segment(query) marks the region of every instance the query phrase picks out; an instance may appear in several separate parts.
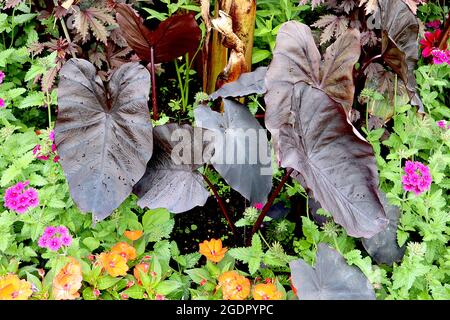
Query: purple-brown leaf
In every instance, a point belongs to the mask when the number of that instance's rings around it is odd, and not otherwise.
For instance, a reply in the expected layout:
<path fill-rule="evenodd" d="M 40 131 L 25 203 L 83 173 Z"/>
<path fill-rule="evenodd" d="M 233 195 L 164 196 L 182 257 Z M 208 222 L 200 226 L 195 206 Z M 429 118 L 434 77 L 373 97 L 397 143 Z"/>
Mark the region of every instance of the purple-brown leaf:
<path fill-rule="evenodd" d="M 117 21 L 123 33 L 123 35 L 129 44 L 142 60 L 150 62 L 151 58 L 150 49 L 154 47 L 154 53 L 155 63 L 169 62 L 186 53 L 194 53 L 198 46 L 201 36 L 201 31 L 195 19 L 193 14 L 176 15 L 172 16 L 160 23 L 156 30 L 149 30 L 144 24 L 142 18 L 136 15 L 132 8 L 124 4 L 119 4 L 116 6 L 117 16 Z"/>
<path fill-rule="evenodd" d="M 205 183 L 202 176 L 197 170 L 204 162 L 195 163 L 196 155 L 202 155 L 204 146 L 202 141 L 194 133 L 194 129 L 189 125 L 180 125 L 172 123 L 161 126 L 154 127 L 154 140 L 155 146 L 152 158 L 147 165 L 146 171 L 144 175 L 134 188 L 133 192 L 140 198 L 137 203 L 142 208 L 147 207 L 151 209 L 160 208 L 165 208 L 174 213 L 180 213 L 188 211 L 197 206 L 203 206 L 207 200 L 210 192 L 204 188 Z M 182 151 L 187 163 L 183 163 L 182 159 L 174 159 L 175 152 L 181 147 L 183 147 Z M 193 140 L 198 138 L 198 142 Z"/>
<path fill-rule="evenodd" d="M 55 131 L 55 139 L 62 167 L 68 182 L 72 198 L 81 211 L 93 213 L 94 221 L 102 220 L 111 214 L 131 193 L 132 188 L 145 172 L 146 165 L 152 154 L 153 143 L 152 131 L 147 104 L 150 85 L 150 77 L 148 71 L 138 63 L 128 63 L 121 66 L 112 76 L 108 83 L 104 84 L 96 74 L 96 69 L 90 62 L 80 59 L 70 59 L 61 69 L 58 90 L 58 102 L 59 108 Z"/>
<path fill-rule="evenodd" d="M 335 221 L 344 227 L 349 235 L 356 237 L 371 237 L 385 228 L 387 220 L 378 195 L 378 180 L 376 164 L 372 148 L 367 142 L 355 135 L 353 126 L 348 123 L 347 116 L 342 107 L 331 99 L 322 91 L 303 83 L 298 83 L 293 89 L 291 96 L 292 106 L 290 110 L 292 117 L 291 122 L 278 123 L 278 127 L 272 129 L 271 133 L 277 136 L 277 145 L 279 158 L 282 167 L 292 168 L 301 173 L 307 188 L 311 190 L 315 199 L 320 202 L 321 206 L 332 214 Z M 274 108 L 278 105 L 278 101 L 266 101 L 267 109 Z M 268 90 L 277 90 L 277 86 Z"/>
<path fill-rule="evenodd" d="M 396 0 L 379 0 L 379 4 L 381 12 L 382 46 L 382 56 L 386 64 L 394 70 L 399 76 L 406 86 L 411 100 L 411 104 L 418 106 L 420 111 L 423 111 L 423 105 L 416 91 L 416 81 L 414 72 L 418 59 L 418 39 L 419 25 L 418 20 L 407 4 L 402 1 Z"/>

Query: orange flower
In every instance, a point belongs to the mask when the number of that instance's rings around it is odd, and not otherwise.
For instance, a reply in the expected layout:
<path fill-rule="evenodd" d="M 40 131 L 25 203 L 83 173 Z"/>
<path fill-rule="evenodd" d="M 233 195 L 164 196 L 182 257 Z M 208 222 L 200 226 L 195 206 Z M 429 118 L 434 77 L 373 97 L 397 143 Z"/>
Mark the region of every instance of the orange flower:
<path fill-rule="evenodd" d="M 110 252 L 108 253 L 101 253 L 99 257 L 100 264 L 101 264 L 103 268 L 107 271 L 107 273 L 113 277 L 122 276 L 126 275 L 128 270 L 127 261 L 125 257 L 115 252 Z"/>
<path fill-rule="evenodd" d="M 282 293 L 278 291 L 275 285 L 271 283 L 267 283 L 267 284 L 262 283 L 257 285 L 253 288 L 253 296 L 254 300 L 280 300 L 282 297 Z"/>
<path fill-rule="evenodd" d="M 81 288 L 82 282 L 82 271 L 80 263 L 75 259 L 73 257 L 69 257 L 70 261 L 61 269 L 57 276 L 53 279 L 52 290 L 53 296 L 55 300 L 72 300 L 77 298 L 81 295 L 77 292 Z"/>
<path fill-rule="evenodd" d="M 135 266 L 133 273 L 135 277 L 138 281 L 138 284 L 142 284 L 139 270 L 140 271 L 145 274 L 148 273 L 149 268 L 149 264 L 145 263 L 140 263 Z"/>
<path fill-rule="evenodd" d="M 25 280 L 21 280 L 17 275 L 13 274 L 9 274 L 0 277 L 0 300 L 27 300 L 32 294 L 31 284 Z"/>
<path fill-rule="evenodd" d="M 228 249 L 222 247 L 222 241 L 219 239 L 212 239 L 209 241 L 205 240 L 204 242 L 199 244 L 199 252 L 204 255 L 207 259 L 217 263 L 221 261 L 224 257 L 224 256 Z"/>
<path fill-rule="evenodd" d="M 112 247 L 111 252 L 117 253 L 118 254 L 125 258 L 127 260 L 133 260 L 137 257 L 135 248 L 132 246 L 131 246 L 125 242 L 120 242 L 118 243 Z"/>
<path fill-rule="evenodd" d="M 218 281 L 219 282 L 217 288 L 222 288 L 222 293 L 223 299 L 228 300 L 243 300 L 249 296 L 250 292 L 250 280 L 240 275 L 235 271 L 228 271 L 219 276 Z"/>
<path fill-rule="evenodd" d="M 132 241 L 134 241 L 138 239 L 143 235 L 143 231 L 141 230 L 132 230 L 128 231 L 125 231 L 124 234 L 125 237 Z"/>

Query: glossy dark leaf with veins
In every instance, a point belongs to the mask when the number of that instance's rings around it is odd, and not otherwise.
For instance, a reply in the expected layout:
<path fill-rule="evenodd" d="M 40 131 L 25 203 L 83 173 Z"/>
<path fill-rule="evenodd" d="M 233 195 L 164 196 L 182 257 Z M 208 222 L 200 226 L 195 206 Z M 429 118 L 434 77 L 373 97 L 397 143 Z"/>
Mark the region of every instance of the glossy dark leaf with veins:
<path fill-rule="evenodd" d="M 228 99 L 224 99 L 224 113 L 215 112 L 205 105 L 201 105 L 194 110 L 195 120 L 197 126 L 214 131 L 220 139 L 214 140 L 214 154 L 211 160 L 213 166 L 230 186 L 251 202 L 251 204 L 259 203 L 265 203 L 268 195 L 272 187 L 272 174 L 270 156 L 270 148 L 265 131 L 251 113 L 246 106 Z M 267 159 L 262 158 L 261 154 L 265 155 Z M 254 136 L 257 140 L 249 139 Z M 269 160 L 267 164 L 265 160 Z M 247 141 L 254 141 L 250 143 Z"/>
<path fill-rule="evenodd" d="M 344 227 L 349 235 L 356 237 L 371 237 L 385 228 L 388 221 L 386 217 L 378 195 L 378 178 L 376 165 L 372 147 L 355 134 L 352 125 L 348 123 L 345 112 L 341 106 L 330 98 L 322 91 L 301 82 L 294 86 L 291 98 L 292 107 L 290 111 L 292 115 L 291 123 L 277 123 L 276 129 L 272 133 L 277 135 L 279 157 L 282 167 L 293 168 L 300 173 L 306 187 L 323 208 L 332 214 L 335 221 Z M 277 101 L 272 101 L 270 107 L 276 106 Z"/>
<path fill-rule="evenodd" d="M 242 97 L 253 94 L 264 94 L 266 91 L 264 82 L 266 73 L 267 71 L 267 67 L 259 67 L 252 72 L 247 73 L 243 73 L 235 82 L 228 83 L 223 86 L 218 90 L 210 95 L 211 100 L 215 100 L 220 97 L 222 98 L 233 97 Z"/>
<path fill-rule="evenodd" d="M 375 300 L 375 292 L 370 282 L 360 269 L 355 266 L 349 266 L 343 257 L 335 250 L 323 243 L 319 243 L 314 266 L 314 268 L 301 259 L 290 262 L 291 276 L 293 285 L 296 290 L 299 300 Z"/>
<path fill-rule="evenodd" d="M 154 127 L 154 140 L 155 146 L 152 159 L 148 163 L 146 172 L 140 181 L 134 187 L 133 192 L 140 198 L 137 203 L 142 208 L 147 207 L 151 209 L 160 208 L 165 208 L 174 213 L 180 213 L 188 211 L 197 206 L 203 206 L 207 200 L 209 195 L 209 191 L 205 189 L 205 183 L 202 176 L 197 170 L 203 164 L 202 157 L 196 161 L 196 156 L 202 155 L 204 147 L 202 140 L 197 138 L 191 125 L 180 125 L 172 123 Z M 182 152 L 182 154 L 176 153 L 178 151 Z"/>
<path fill-rule="evenodd" d="M 382 43 L 382 56 L 385 62 L 393 71 L 397 73 L 406 86 L 412 104 L 419 107 L 419 111 L 423 112 L 423 105 L 416 91 L 416 81 L 414 73 L 418 60 L 418 40 L 419 24 L 418 20 L 407 4 L 402 1 L 394 0 L 379 0 L 381 15 Z"/>
<path fill-rule="evenodd" d="M 152 131 L 147 104 L 150 85 L 150 77 L 148 71 L 138 63 L 126 63 L 116 70 L 108 83 L 104 84 L 97 75 L 95 67 L 88 61 L 80 59 L 70 59 L 61 69 L 58 90 L 58 114 L 55 129 L 55 140 L 62 167 L 69 184 L 71 196 L 81 211 L 93 213 L 95 222 L 101 220 L 108 216 L 127 198 L 136 182 L 141 178 L 145 171 L 146 165 L 152 154 Z"/>
<path fill-rule="evenodd" d="M 144 24 L 142 18 L 135 13 L 131 7 L 125 4 L 117 4 L 116 8 L 117 16 L 117 21 L 122 31 L 124 37 L 130 46 L 143 61 L 151 62 L 151 48 L 154 48 L 154 53 L 155 63 L 169 62 L 186 53 L 194 54 L 199 44 L 201 37 L 201 31 L 197 23 L 193 14 L 174 15 L 161 22 L 155 30 L 148 29 Z"/>
<path fill-rule="evenodd" d="M 371 238 L 367 239 L 362 239 L 363 246 L 369 254 L 377 263 L 391 265 L 395 262 L 401 261 L 404 255 L 406 247 L 399 247 L 397 240 L 397 228 L 401 213 L 399 207 L 390 205 L 386 196 L 384 193 L 380 192 L 382 202 L 387 216 L 389 220 L 389 223 L 386 229 L 377 234 Z"/>

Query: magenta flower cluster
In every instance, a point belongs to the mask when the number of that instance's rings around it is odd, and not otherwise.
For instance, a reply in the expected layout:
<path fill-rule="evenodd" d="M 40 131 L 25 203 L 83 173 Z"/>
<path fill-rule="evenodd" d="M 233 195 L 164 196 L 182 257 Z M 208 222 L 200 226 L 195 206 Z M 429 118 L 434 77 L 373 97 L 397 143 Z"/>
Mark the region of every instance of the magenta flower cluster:
<path fill-rule="evenodd" d="M 36 145 L 33 149 L 33 154 L 37 159 L 42 160 L 48 160 L 52 154 L 54 155 L 53 160 L 53 162 L 58 162 L 60 158 L 56 153 L 56 145 L 54 142 L 54 130 L 51 130 L 49 134 L 49 138 L 51 145 L 51 151 L 46 152 L 45 149 L 49 150 L 48 149 L 49 144 L 48 146 L 44 146 L 44 147 L 39 144 Z"/>
<path fill-rule="evenodd" d="M 72 241 L 72 238 L 68 230 L 65 226 L 48 226 L 44 231 L 41 237 L 39 238 L 38 243 L 39 247 L 46 248 L 50 250 L 55 251 L 59 250 L 63 246 L 67 247 L 71 245 Z"/>
<path fill-rule="evenodd" d="M 439 20 L 433 20 L 435 21 L 431 21 L 426 23 L 426 27 L 433 29 L 439 29 L 441 26 L 441 21 Z"/>
<path fill-rule="evenodd" d="M 432 51 L 431 54 L 433 58 L 433 64 L 442 64 L 447 63 L 445 64 L 450 64 L 450 51 L 448 50 L 442 50 L 436 49 Z"/>
<path fill-rule="evenodd" d="M 446 120 L 440 120 L 436 122 L 437 126 L 440 128 L 445 130 L 446 129 L 450 129 L 450 124 L 447 125 L 447 124 Z"/>
<path fill-rule="evenodd" d="M 33 208 L 39 206 L 39 200 L 37 191 L 33 188 L 24 188 L 29 184 L 29 180 L 24 182 L 19 182 L 15 185 L 7 189 L 5 193 L 4 199 L 5 207 L 18 213 L 21 214 L 25 213 L 30 207 Z"/>
<path fill-rule="evenodd" d="M 404 168 L 405 175 L 402 178 L 403 187 L 405 191 L 413 192 L 417 195 L 419 195 L 425 191 L 429 189 L 432 181 L 430 170 L 427 166 L 417 161 L 407 161 Z"/>

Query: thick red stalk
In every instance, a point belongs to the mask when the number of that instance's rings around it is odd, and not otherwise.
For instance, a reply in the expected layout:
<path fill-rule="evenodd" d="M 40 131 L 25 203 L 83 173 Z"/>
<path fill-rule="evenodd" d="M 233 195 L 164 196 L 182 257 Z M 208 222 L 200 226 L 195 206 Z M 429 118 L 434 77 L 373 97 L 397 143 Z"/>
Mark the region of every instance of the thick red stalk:
<path fill-rule="evenodd" d="M 285 175 L 278 185 L 277 187 L 271 195 L 268 201 L 263 208 L 260 214 L 253 227 L 252 232 L 252 236 L 257 232 L 263 222 L 264 219 L 268 211 L 272 205 L 274 201 L 280 192 L 282 188 L 289 178 L 292 173 L 294 169 L 290 168 L 288 168 Z M 252 238 L 251 236 L 250 239 Z"/>
<path fill-rule="evenodd" d="M 216 199 L 223 214 L 227 221 L 229 226 L 232 231 L 235 238 L 236 241 L 237 239 L 237 233 L 236 233 L 234 225 L 230 218 L 228 214 L 225 206 L 223 202 L 216 189 L 209 179 L 204 175 L 203 176 L 204 180 L 205 180 L 210 188 L 213 192 Z"/>

